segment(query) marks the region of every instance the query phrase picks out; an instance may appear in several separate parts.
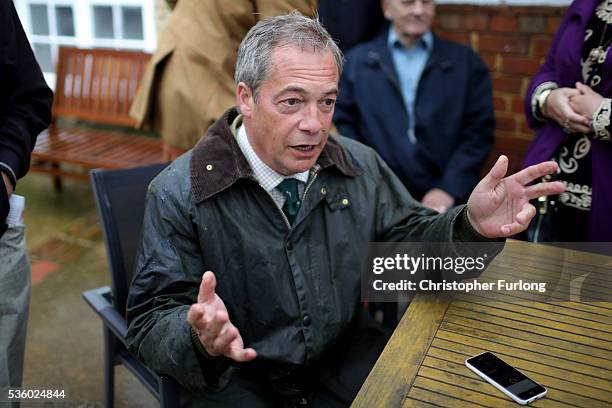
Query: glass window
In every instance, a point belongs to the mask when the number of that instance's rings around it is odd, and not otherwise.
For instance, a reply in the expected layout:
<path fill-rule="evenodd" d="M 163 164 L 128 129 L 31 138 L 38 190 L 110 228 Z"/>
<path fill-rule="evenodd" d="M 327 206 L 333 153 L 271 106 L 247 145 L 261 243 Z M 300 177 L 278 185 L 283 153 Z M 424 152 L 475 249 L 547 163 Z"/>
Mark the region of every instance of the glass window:
<path fill-rule="evenodd" d="M 72 7 L 68 6 L 56 6 L 56 14 L 58 35 L 63 36 L 74 36 L 75 34 L 74 24 L 73 11 Z"/>
<path fill-rule="evenodd" d="M 38 43 L 33 43 L 33 50 L 37 60 L 43 72 L 54 72 L 54 68 L 52 59 L 51 46 L 50 44 Z"/>
<path fill-rule="evenodd" d="M 142 12 L 141 7 L 121 7 L 122 17 L 123 39 L 132 39 L 141 40 L 145 37 L 143 35 Z"/>
<path fill-rule="evenodd" d="M 48 14 L 47 6 L 42 4 L 31 4 L 30 7 L 31 24 L 32 28 L 32 33 L 36 35 L 49 35 L 49 31 Z"/>
<path fill-rule="evenodd" d="M 111 6 L 93 6 L 94 24 L 94 36 L 97 38 L 114 38 L 113 15 L 113 11 Z"/>

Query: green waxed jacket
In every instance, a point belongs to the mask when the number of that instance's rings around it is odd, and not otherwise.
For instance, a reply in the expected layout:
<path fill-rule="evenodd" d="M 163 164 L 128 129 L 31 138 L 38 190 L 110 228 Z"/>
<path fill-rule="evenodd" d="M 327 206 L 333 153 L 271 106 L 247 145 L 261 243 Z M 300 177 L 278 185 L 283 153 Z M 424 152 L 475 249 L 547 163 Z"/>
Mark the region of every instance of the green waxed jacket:
<path fill-rule="evenodd" d="M 402 184 L 373 150 L 357 142 L 341 137 L 331 137 L 313 169 L 294 225 L 290 228 L 283 214 L 271 197 L 256 181 L 229 127 L 238 113 L 233 108 L 213 125 L 195 148 L 178 159 L 160 174 L 149 186 L 141 247 L 137 258 L 135 274 L 128 298 L 129 346 L 151 369 L 173 376 L 191 391 L 223 388 L 239 365 L 224 359 L 206 358 L 192 337 L 186 318 L 189 306 L 195 303 L 203 271 L 212 270 L 217 278 L 217 292 L 227 307 L 231 321 L 239 330 L 247 347 L 253 347 L 259 355 L 255 361 L 294 367 L 309 365 L 315 361 L 339 339 L 360 308 L 360 274 L 363 243 L 375 241 L 475 241 L 482 240 L 467 223 L 462 206 L 440 215 L 414 201 Z"/>

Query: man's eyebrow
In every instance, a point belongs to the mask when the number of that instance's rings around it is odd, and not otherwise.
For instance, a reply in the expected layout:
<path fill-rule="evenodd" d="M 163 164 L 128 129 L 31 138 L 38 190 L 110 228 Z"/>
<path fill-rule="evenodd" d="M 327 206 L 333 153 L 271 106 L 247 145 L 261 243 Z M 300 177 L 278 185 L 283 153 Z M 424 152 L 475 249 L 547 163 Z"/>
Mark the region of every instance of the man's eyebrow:
<path fill-rule="evenodd" d="M 302 95 L 305 95 L 309 93 L 303 88 L 299 86 L 295 86 L 291 85 L 285 88 L 281 89 L 275 96 L 275 98 L 276 98 L 286 93 L 290 93 L 293 92 L 298 93 Z M 323 96 L 335 95 L 338 94 L 338 89 L 339 88 L 335 87 L 323 93 Z"/>
<path fill-rule="evenodd" d="M 322 94 L 325 96 L 333 95 L 337 95 L 338 93 L 338 89 L 339 88 L 335 87 Z"/>
<path fill-rule="evenodd" d="M 290 85 L 280 90 L 274 97 L 278 97 L 283 94 L 293 92 L 298 93 L 303 95 L 307 94 L 307 92 L 304 88 L 297 86 Z"/>

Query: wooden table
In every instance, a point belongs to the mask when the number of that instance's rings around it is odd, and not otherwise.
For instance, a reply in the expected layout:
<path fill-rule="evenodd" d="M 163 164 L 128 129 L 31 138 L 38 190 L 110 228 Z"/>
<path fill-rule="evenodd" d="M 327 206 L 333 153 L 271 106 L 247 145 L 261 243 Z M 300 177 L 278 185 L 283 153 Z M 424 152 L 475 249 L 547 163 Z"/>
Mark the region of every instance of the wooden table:
<path fill-rule="evenodd" d="M 533 403 L 537 407 L 612 407 L 612 302 L 570 302 L 567 294 L 562 293 L 545 300 L 524 292 L 483 292 L 475 294 L 457 294 L 451 301 L 439 295 L 417 294 L 356 398 L 353 407 L 464 407 L 468 406 L 513 407 L 519 406 L 465 367 L 465 359 L 485 351 L 491 351 L 549 389 L 547 396 Z M 590 275 L 582 293 L 612 293 L 612 257 L 565 250 L 509 240 L 504 250 L 486 271 L 501 276 L 541 278 L 560 271 L 574 280 L 589 271 Z"/>

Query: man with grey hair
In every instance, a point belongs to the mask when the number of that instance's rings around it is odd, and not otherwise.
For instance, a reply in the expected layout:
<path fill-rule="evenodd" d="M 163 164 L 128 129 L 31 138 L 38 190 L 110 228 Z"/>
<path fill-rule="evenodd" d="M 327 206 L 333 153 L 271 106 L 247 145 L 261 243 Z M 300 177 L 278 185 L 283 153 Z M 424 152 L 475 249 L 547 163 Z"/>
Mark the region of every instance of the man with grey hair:
<path fill-rule="evenodd" d="M 190 393 L 194 407 L 246 406 L 250 407 L 349 406 L 386 342 L 386 332 L 363 310 L 360 300 L 360 243 L 379 241 L 482 241 L 509 236 L 526 228 L 535 210 L 528 202 L 531 197 L 561 191 L 559 183 L 543 183 L 525 187 L 532 179 L 556 170 L 556 163 L 546 162 L 506 178 L 507 158 L 501 157 L 488 175 L 476 187 L 467 205 L 439 214 L 418 204 L 373 150 L 346 138 L 329 136 L 343 58 L 332 39 L 317 21 L 294 13 L 261 21 L 247 33 L 240 47 L 235 75 L 237 108 L 231 108 L 208 131 L 195 148 L 179 158 L 151 183 L 148 193 L 142 238 L 127 306 L 129 348 L 153 370 L 175 377 Z"/>

